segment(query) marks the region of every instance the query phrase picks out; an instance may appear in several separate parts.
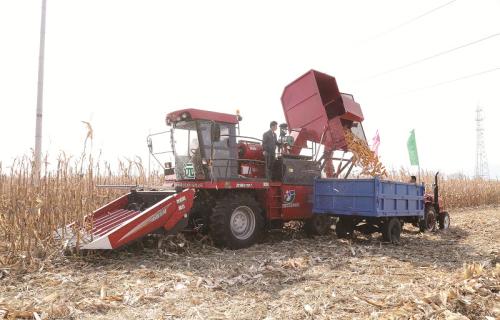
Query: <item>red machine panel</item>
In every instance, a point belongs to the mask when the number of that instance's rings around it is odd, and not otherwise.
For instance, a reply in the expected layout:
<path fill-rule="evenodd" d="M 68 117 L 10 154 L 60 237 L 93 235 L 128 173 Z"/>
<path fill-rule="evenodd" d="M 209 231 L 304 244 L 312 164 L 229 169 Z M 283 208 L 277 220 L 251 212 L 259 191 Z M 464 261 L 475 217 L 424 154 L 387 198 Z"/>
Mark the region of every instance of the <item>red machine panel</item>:
<path fill-rule="evenodd" d="M 260 143 L 251 141 L 244 140 L 240 140 L 239 142 L 238 140 L 238 151 L 239 159 L 259 160 L 262 161 L 264 160 L 263 151 L 262 145 Z"/>
<path fill-rule="evenodd" d="M 311 70 L 287 86 L 285 88 L 281 98 L 283 109 L 288 125 L 290 129 L 297 129 L 302 128 L 302 131 L 307 140 L 323 144 L 329 149 L 333 150 L 346 148 L 343 130 L 343 125 L 349 126 L 354 121 L 360 122 L 363 121 L 363 115 L 359 104 L 355 102 L 351 95 L 340 93 L 335 78 L 326 74 L 313 70 Z"/>
<path fill-rule="evenodd" d="M 209 120 L 218 122 L 222 122 L 234 124 L 238 124 L 238 116 L 229 114 L 216 112 L 197 109 L 189 108 L 191 109 L 184 109 L 175 111 L 167 114 L 166 118 L 167 124 L 178 121 L 183 120 Z"/>
<path fill-rule="evenodd" d="M 282 202 L 281 206 L 282 210 L 282 219 L 286 221 L 287 220 L 301 219 L 308 218 L 312 216 L 312 195 L 313 193 L 312 186 L 286 185 L 281 185 L 281 194 Z"/>

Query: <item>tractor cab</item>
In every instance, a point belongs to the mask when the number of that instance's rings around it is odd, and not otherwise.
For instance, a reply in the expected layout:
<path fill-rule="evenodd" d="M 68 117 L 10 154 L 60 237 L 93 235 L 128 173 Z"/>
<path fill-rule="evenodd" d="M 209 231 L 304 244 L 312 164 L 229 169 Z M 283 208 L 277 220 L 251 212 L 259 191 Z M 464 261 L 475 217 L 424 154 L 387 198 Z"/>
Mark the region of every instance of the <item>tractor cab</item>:
<path fill-rule="evenodd" d="M 177 180 L 213 180 L 238 178 L 239 167 L 238 162 L 238 146 L 236 140 L 236 130 L 239 120 L 239 116 L 195 109 L 185 109 L 177 111 L 168 114 L 166 119 L 167 125 L 171 126 L 171 142 L 175 160 L 174 172 Z"/>

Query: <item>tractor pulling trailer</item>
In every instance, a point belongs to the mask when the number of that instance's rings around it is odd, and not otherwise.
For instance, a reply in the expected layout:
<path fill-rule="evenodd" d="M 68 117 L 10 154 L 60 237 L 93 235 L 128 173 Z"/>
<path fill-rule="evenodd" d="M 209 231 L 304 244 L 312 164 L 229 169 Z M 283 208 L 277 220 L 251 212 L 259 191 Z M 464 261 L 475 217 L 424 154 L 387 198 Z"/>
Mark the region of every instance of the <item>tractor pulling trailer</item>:
<path fill-rule="evenodd" d="M 336 235 L 349 236 L 356 228 L 371 232 L 381 230 L 386 240 L 393 241 L 400 236 L 401 222 L 419 223 L 422 229 L 434 229 L 437 219 L 443 220 L 444 215 L 437 191 L 437 180 L 434 194 L 424 195 L 423 186 L 407 185 L 409 192 L 389 195 L 400 205 L 404 201 L 406 208 L 395 206 L 390 211 L 387 206 L 377 207 L 381 198 L 390 196 L 375 188 L 376 183 L 385 184 L 376 178 L 372 189 L 362 186 L 362 180 L 347 179 L 354 165 L 348 149 L 345 130 L 349 130 L 360 139 L 366 142 L 362 125 L 363 115 L 360 106 L 351 95 L 340 92 L 334 77 L 317 71 L 311 70 L 285 87 L 281 98 L 286 124 L 280 125 L 280 139 L 282 143 L 270 177 L 265 176 L 265 165 L 261 140 L 239 135 L 240 116 L 197 109 L 183 109 L 167 114 L 166 120 L 175 163 L 165 163 L 165 176 L 175 176 L 174 188 L 150 190 L 136 188 L 85 217 L 83 225 L 72 223 L 58 233 L 67 240 L 66 246 L 82 249 L 114 249 L 154 232 L 170 234 L 188 230 L 208 233 L 216 245 L 233 249 L 248 247 L 256 242 L 266 229 L 280 229 L 287 220 L 303 220 L 306 232 L 321 236 L 329 231 L 333 216 L 340 216 Z M 344 194 L 324 192 L 338 189 L 340 181 L 349 182 L 351 190 L 362 188 L 364 194 L 355 193 Z M 372 198 L 372 207 L 356 206 L 360 199 Z M 342 152 L 342 157 L 334 157 L 334 151 Z M 155 156 L 149 137 L 150 152 Z M 363 223 L 369 227 L 358 227 Z M 328 179 L 321 179 L 322 174 Z"/>

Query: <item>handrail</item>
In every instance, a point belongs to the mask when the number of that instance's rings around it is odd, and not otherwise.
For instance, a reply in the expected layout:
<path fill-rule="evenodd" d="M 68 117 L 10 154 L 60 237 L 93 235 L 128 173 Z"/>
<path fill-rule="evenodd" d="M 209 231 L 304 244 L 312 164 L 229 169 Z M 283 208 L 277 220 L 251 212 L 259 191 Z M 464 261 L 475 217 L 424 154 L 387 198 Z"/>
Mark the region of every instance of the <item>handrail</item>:
<path fill-rule="evenodd" d="M 171 130 L 166 130 L 168 131 L 163 131 L 161 132 L 149 134 L 146 138 L 146 140 L 149 152 L 157 162 L 163 170 L 164 169 L 165 169 L 164 165 L 161 162 L 156 156 L 162 154 L 173 153 L 175 154 L 174 150 L 167 151 L 153 152 L 153 148 L 152 141 L 151 137 L 164 134 L 170 133 L 173 131 Z"/>
<path fill-rule="evenodd" d="M 253 137 L 247 136 L 235 135 L 223 134 L 219 135 L 222 137 L 224 136 L 225 137 L 233 137 L 238 138 L 251 139 L 261 142 L 264 140 Z"/>
<path fill-rule="evenodd" d="M 236 161 L 253 162 L 261 163 L 265 163 L 265 161 L 253 159 L 248 159 L 230 158 L 217 158 L 215 159 L 210 159 L 213 161 L 217 161 L 222 160 L 231 161 L 229 160 Z"/>
<path fill-rule="evenodd" d="M 147 136 L 148 138 L 156 135 L 159 135 L 171 132 L 173 130 L 166 130 L 168 131 L 164 131 L 150 134 Z"/>

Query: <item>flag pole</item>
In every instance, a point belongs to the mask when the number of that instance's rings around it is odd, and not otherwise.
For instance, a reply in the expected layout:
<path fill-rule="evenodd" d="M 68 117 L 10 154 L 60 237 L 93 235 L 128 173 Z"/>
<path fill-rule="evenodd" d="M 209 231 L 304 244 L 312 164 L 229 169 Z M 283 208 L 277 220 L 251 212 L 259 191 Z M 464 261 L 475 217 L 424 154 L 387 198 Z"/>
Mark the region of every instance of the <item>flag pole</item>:
<path fill-rule="evenodd" d="M 422 183 L 420 173 L 420 165 L 418 165 L 418 177 L 419 183 Z"/>
<path fill-rule="evenodd" d="M 420 171 L 420 159 L 418 159 L 418 177 L 419 183 L 422 183 Z M 416 140 L 416 136 L 415 139 L 415 146 L 416 150 L 418 150 L 417 148 Z M 415 134 L 415 128 L 414 130 L 414 136 Z M 418 156 L 418 151 L 417 152 L 417 158 Z"/>

